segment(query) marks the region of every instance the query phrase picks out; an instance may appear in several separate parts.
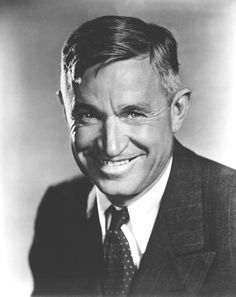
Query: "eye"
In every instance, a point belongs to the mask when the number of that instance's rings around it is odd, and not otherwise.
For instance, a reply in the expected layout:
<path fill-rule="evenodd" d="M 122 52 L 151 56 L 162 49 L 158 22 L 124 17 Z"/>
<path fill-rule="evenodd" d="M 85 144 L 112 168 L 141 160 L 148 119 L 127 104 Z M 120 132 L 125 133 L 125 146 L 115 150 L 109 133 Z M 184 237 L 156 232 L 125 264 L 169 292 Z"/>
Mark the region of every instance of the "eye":
<path fill-rule="evenodd" d="M 127 115 L 128 118 L 135 119 L 137 118 L 144 117 L 144 114 L 140 113 L 141 112 L 131 111 L 133 112 L 129 112 Z"/>
<path fill-rule="evenodd" d="M 80 111 L 76 117 L 75 118 L 77 121 L 83 124 L 88 124 L 92 123 L 92 124 L 97 122 L 99 120 L 97 115 L 95 113 L 91 112 L 84 111 Z"/>
<path fill-rule="evenodd" d="M 86 119 L 88 118 L 89 119 L 97 117 L 92 113 L 90 112 L 85 112 L 81 114 L 80 117 Z"/>

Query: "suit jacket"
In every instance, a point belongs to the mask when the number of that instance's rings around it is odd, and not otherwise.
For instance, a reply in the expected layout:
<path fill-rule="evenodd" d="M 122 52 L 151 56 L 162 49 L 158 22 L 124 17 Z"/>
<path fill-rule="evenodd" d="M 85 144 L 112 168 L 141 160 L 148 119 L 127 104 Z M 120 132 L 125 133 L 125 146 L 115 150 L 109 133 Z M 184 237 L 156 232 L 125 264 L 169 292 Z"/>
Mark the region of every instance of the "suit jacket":
<path fill-rule="evenodd" d="M 235 276 L 236 258 L 236 174 L 234 170 L 199 156 L 175 142 L 172 168 L 156 221 L 145 253 L 131 285 L 129 296 L 236 296 Z M 34 287 L 33 296 L 99 296 L 100 292 L 99 280 L 102 274 L 102 261 L 103 257 L 101 233 L 96 206 L 91 217 L 87 218 L 86 213 L 88 193 L 93 185 L 84 177 L 68 181 L 48 189 L 39 207 L 35 228 L 35 235 L 30 253 L 30 264 L 34 280 Z"/>

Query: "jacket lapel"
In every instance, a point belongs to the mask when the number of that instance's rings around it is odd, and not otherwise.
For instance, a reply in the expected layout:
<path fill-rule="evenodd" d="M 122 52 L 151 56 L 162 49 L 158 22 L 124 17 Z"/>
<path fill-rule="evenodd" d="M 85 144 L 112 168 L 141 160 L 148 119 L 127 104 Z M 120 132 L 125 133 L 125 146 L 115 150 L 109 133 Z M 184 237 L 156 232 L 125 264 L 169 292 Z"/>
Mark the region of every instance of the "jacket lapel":
<path fill-rule="evenodd" d="M 133 281 L 131 289 L 131 296 L 163 296 L 167 292 L 175 292 L 184 290 L 184 285 L 179 277 L 177 267 L 175 263 L 175 259 L 172 252 L 170 243 L 168 233 L 166 229 L 165 220 L 163 215 L 158 215 L 154 228 L 145 253 L 140 264 L 140 266 L 135 275 Z"/>
<path fill-rule="evenodd" d="M 215 252 L 208 250 L 205 240 L 204 212 L 202 201 L 202 182 L 201 165 L 197 158 L 193 158 L 193 153 L 185 149 L 176 141 L 171 172 L 165 192 L 163 196 L 158 216 L 154 226 L 150 240 L 138 271 L 134 280 L 132 291 L 133 295 L 142 293 L 151 296 L 161 296 L 165 293 L 170 292 L 175 292 L 181 295 L 182 293 L 187 295 L 197 293 L 201 288 L 207 273 L 215 256 Z"/>
<path fill-rule="evenodd" d="M 102 296 L 100 283 L 101 283 L 100 279 L 102 276 L 103 258 L 102 235 L 98 215 L 97 204 L 95 203 L 93 210 L 90 217 L 89 217 L 87 222 L 86 247 L 86 253 L 87 257 L 86 264 L 86 268 L 88 272 L 89 278 L 89 290 L 86 292 L 88 296 Z"/>

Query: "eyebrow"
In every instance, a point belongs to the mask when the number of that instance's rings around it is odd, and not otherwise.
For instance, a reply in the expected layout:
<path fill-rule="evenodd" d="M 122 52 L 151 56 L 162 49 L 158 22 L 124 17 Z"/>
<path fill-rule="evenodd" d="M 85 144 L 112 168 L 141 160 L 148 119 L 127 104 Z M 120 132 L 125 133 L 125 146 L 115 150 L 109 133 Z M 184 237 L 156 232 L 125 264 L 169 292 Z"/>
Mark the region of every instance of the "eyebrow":
<path fill-rule="evenodd" d="M 139 102 L 141 103 L 133 104 L 129 104 L 131 105 L 126 104 L 122 104 L 118 105 L 118 107 L 119 113 L 131 111 L 133 110 L 142 112 L 151 113 L 153 109 L 151 108 L 150 104 L 149 104 L 145 102 Z M 82 109 L 91 111 L 95 113 L 104 114 L 104 112 L 97 107 L 91 104 L 84 103 L 80 103 L 76 102 L 73 107 L 72 114 L 73 117 L 75 115 Z"/>
<path fill-rule="evenodd" d="M 140 102 L 140 103 L 128 105 L 126 104 L 119 105 L 119 109 L 123 111 L 128 111 L 133 110 L 140 111 L 148 113 L 151 113 L 152 112 L 152 108 L 149 103 L 144 102 Z"/>

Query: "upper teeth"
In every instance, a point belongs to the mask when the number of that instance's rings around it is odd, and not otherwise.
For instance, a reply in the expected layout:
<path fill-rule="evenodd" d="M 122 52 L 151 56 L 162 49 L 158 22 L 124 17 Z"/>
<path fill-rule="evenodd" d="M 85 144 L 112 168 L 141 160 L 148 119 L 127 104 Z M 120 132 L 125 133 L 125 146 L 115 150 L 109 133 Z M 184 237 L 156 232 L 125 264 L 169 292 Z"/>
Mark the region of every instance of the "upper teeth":
<path fill-rule="evenodd" d="M 111 161 L 101 160 L 102 165 L 107 166 L 117 166 L 124 165 L 129 163 L 129 160 L 115 161 Z"/>

